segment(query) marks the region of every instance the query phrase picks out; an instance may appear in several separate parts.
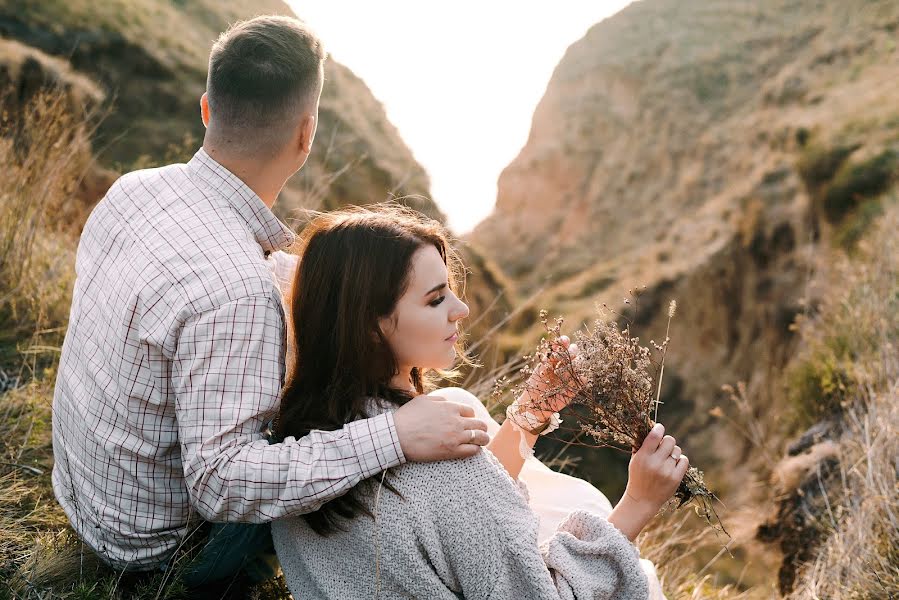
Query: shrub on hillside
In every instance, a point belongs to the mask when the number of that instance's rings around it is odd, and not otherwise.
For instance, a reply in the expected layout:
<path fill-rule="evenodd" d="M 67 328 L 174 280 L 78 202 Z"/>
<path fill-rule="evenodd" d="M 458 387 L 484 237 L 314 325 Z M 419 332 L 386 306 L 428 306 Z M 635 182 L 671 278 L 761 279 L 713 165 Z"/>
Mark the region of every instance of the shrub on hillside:
<path fill-rule="evenodd" d="M 884 202 L 879 197 L 865 200 L 845 217 L 834 233 L 834 241 L 836 245 L 851 253 L 856 249 L 858 243 L 870 229 L 877 220 L 884 212 Z M 887 201 L 894 202 L 898 199 L 894 196 Z"/>
<path fill-rule="evenodd" d="M 830 181 L 852 152 L 859 148 L 858 144 L 852 145 L 839 145 L 832 147 L 828 147 L 820 145 L 810 145 L 804 148 L 797 164 L 797 168 L 802 179 L 808 189 L 812 191 L 817 189 Z"/>
<path fill-rule="evenodd" d="M 864 389 L 883 382 L 882 368 L 872 368 L 879 364 L 883 353 L 899 341 L 899 322 L 894 318 L 899 312 L 899 250 L 894 233 L 899 223 L 899 205 L 891 205 L 865 246 L 853 260 L 844 260 L 836 266 L 829 293 L 823 297 L 818 314 L 812 317 L 800 317 L 797 324 L 803 339 L 803 347 L 787 371 L 788 395 L 795 410 L 795 428 L 806 427 L 819 419 L 840 411 L 841 406 Z"/>
<path fill-rule="evenodd" d="M 850 211 L 858 205 L 862 199 L 875 197 L 885 191 L 895 179 L 899 165 L 899 154 L 890 148 L 864 161 L 845 164 L 837 172 L 823 197 L 823 207 L 826 218 L 832 222 L 838 222 Z"/>
<path fill-rule="evenodd" d="M 796 428 L 804 428 L 838 413 L 844 400 L 850 392 L 855 390 L 851 376 L 847 372 L 851 358 L 842 354 L 838 355 L 829 345 L 829 341 L 804 355 L 802 359 L 792 365 L 787 373 L 787 382 L 791 411 L 791 418 Z"/>

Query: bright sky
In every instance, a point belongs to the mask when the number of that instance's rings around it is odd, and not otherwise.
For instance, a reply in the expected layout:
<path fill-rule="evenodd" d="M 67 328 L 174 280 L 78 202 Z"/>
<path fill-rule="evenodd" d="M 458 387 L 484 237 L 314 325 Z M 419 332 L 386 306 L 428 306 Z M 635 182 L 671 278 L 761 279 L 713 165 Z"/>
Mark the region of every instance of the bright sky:
<path fill-rule="evenodd" d="M 315 29 L 334 58 L 360 76 L 385 107 L 389 119 L 431 177 L 433 196 L 457 234 L 468 232 L 492 211 L 496 198 L 496 181 L 502 169 L 517 155 L 527 139 L 534 111 L 555 68 L 568 46 L 582 37 L 591 26 L 625 7 L 631 0 L 479 0 L 456 0 L 452 2 L 430 2 L 419 0 L 287 0 L 296 13 Z"/>

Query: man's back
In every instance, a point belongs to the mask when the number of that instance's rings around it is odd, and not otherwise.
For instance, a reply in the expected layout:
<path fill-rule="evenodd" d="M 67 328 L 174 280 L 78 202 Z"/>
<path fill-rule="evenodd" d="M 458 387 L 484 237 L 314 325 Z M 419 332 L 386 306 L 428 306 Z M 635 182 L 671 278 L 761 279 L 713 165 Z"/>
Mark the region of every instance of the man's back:
<path fill-rule="evenodd" d="M 259 320 L 225 324 L 230 339 L 257 328 L 266 329 L 263 368 L 244 374 L 236 364 L 234 376 L 217 379 L 218 403 L 227 402 L 228 393 L 248 402 L 235 412 L 232 425 L 261 440 L 261 422 L 275 412 L 277 393 L 283 378 L 283 324 L 279 290 L 263 254 L 290 245 L 292 236 L 248 189 L 241 189 L 233 177 L 201 150 L 191 163 L 132 173 L 119 179 L 86 223 L 78 251 L 71 317 L 60 364 L 54 401 L 54 490 L 74 527 L 87 543 L 113 562 L 153 563 L 176 546 L 185 529 L 190 503 L 182 452 L 185 442 L 203 443 L 212 432 L 197 432 L 197 440 L 184 440 L 185 422 L 179 424 L 177 398 L 184 389 L 204 386 L 220 373 L 201 372 L 183 357 L 186 342 L 216 345 L 202 350 L 199 355 L 228 351 L 216 337 L 216 321 L 190 328 L 192 340 L 181 339 L 184 327 L 233 304 L 239 309 L 226 314 L 259 316 Z"/>

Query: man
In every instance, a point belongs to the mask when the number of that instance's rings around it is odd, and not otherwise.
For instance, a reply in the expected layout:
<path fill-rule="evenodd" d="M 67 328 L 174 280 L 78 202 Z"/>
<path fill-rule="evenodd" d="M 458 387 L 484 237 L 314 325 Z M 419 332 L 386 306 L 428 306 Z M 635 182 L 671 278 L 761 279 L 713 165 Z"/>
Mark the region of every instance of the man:
<path fill-rule="evenodd" d="M 202 119 L 207 128 L 203 146 L 189 163 L 130 173 L 118 180 L 90 215 L 79 245 L 70 322 L 62 352 L 53 405 L 54 491 L 76 532 L 99 556 L 118 569 L 143 570 L 163 569 L 189 533 L 188 520 L 195 513 L 208 522 L 250 524 L 314 510 L 364 479 L 405 461 L 432 461 L 471 455 L 488 442 L 485 422 L 475 419 L 471 407 L 418 396 L 395 413 L 356 422 L 334 432 L 313 431 L 306 437 L 269 445 L 263 431 L 276 412 L 284 375 L 285 329 L 282 299 L 273 272 L 271 254 L 289 248 L 295 237 L 270 211 L 287 179 L 303 166 L 311 150 L 316 129 L 325 55 L 321 43 L 300 20 L 282 17 L 260 17 L 234 25 L 215 42 L 210 57 L 207 90 L 201 100 Z M 267 545 L 267 529 L 245 525 L 217 525 L 188 576 L 189 584 L 229 577 Z"/>

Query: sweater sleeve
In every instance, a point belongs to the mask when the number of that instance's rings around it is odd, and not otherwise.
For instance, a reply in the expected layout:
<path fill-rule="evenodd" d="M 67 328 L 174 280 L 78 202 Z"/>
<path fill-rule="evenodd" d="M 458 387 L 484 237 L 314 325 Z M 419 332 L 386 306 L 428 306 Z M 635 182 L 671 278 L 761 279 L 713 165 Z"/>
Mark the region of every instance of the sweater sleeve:
<path fill-rule="evenodd" d="M 540 548 L 537 542 L 538 522 L 520 489 L 488 450 L 461 462 L 467 466 L 463 482 L 452 476 L 452 488 L 443 492 L 453 500 L 436 514 L 443 559 L 464 597 L 497 600 L 508 598 L 559 599 L 646 599 L 648 595 L 647 580 L 640 566 L 637 550 L 617 529 L 601 517 L 585 512 L 573 512 L 560 526 L 557 532 Z"/>

